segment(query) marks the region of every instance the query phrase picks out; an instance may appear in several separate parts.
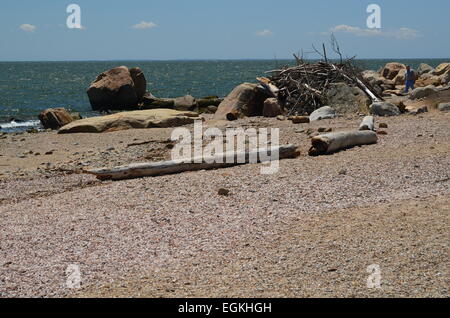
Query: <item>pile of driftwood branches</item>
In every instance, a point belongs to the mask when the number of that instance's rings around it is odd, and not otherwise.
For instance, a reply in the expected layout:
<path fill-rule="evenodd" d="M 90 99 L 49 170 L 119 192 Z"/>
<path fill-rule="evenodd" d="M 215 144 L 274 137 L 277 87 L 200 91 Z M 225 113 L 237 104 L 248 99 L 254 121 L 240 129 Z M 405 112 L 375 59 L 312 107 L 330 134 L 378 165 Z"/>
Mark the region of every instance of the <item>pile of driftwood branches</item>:
<path fill-rule="evenodd" d="M 326 104 L 326 94 L 327 90 L 332 83 L 344 82 L 350 85 L 358 86 L 375 102 L 383 99 L 376 93 L 369 83 L 365 82 L 361 75 L 361 70 L 355 66 L 354 58 L 343 60 L 338 48 L 334 51 L 340 54 L 340 59 L 338 63 L 334 63 L 328 60 L 326 56 L 325 46 L 323 55 L 316 50 L 324 59 L 314 63 L 309 63 L 298 57 L 294 54 L 297 62 L 296 66 L 265 72 L 273 75 L 263 81 L 259 79 L 265 90 L 270 89 L 271 93 L 276 96 L 282 105 L 288 110 L 289 114 L 307 115 Z M 272 87 L 267 87 L 269 82 Z"/>

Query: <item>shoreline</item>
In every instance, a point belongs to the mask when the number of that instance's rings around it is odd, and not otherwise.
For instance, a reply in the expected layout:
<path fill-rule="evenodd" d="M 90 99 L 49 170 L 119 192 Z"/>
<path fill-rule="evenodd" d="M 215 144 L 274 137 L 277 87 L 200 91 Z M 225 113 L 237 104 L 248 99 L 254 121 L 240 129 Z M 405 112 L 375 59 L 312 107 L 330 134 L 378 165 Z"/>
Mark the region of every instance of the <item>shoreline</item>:
<path fill-rule="evenodd" d="M 103 71 L 115 64 L 135 64 L 142 61 L 144 71 L 149 74 L 149 79 L 152 83 L 149 87 L 150 91 L 156 90 L 161 98 L 170 98 L 174 96 L 181 96 L 184 94 L 192 94 L 196 96 L 204 96 L 213 95 L 226 96 L 234 86 L 248 80 L 254 81 L 256 76 L 264 76 L 265 71 L 273 68 L 274 64 L 282 64 L 286 62 L 289 64 L 295 64 L 295 60 L 290 59 L 226 59 L 222 60 L 218 59 L 208 60 L 151 61 L 141 60 L 81 61 L 74 61 L 77 63 L 105 63 L 105 65 L 100 65 L 98 71 Z M 208 84 L 211 87 L 202 91 L 190 92 L 193 88 L 186 84 L 184 89 L 169 89 L 165 86 L 181 87 L 182 83 L 172 81 L 160 76 L 158 72 L 169 72 L 169 78 L 174 70 L 156 69 L 154 73 L 151 64 L 154 62 L 168 63 L 175 62 L 184 62 L 188 64 L 198 62 L 238 63 L 243 62 L 255 63 L 262 62 L 264 64 L 258 67 L 259 71 L 252 68 L 244 74 L 233 73 L 231 77 L 221 81 L 216 78 L 214 80 L 214 84 Z M 62 107 L 73 108 L 73 111 L 79 112 L 85 117 L 90 117 L 93 112 L 88 101 L 85 97 L 85 90 L 96 75 L 92 75 L 84 84 L 74 82 L 74 89 L 78 92 L 73 99 L 58 101 L 59 97 L 51 95 L 47 97 L 56 100 L 56 102 L 35 106 L 33 101 L 24 101 L 23 104 L 30 106 L 26 108 L 34 111 L 36 117 L 30 117 L 30 111 L 20 111 L 26 107 L 10 105 L 8 101 L 3 103 L 7 109 L 13 109 L 8 113 L 2 113 L 0 126 L 10 124 L 7 120 L 12 117 L 19 119 L 28 121 L 37 119 L 39 112 L 49 108 Z M 363 68 L 369 70 L 376 70 L 391 61 L 415 61 L 418 63 L 412 65 L 414 69 L 422 62 L 428 62 L 434 59 L 434 63 L 430 62 L 433 67 L 442 62 L 449 61 L 450 58 L 434 58 L 430 59 L 420 58 L 408 59 L 404 58 L 398 59 L 382 59 L 374 58 L 372 59 L 358 59 L 355 61 L 379 61 L 378 66 L 367 67 L 363 63 Z M 210 82 L 207 77 L 211 73 L 219 75 L 223 73 L 222 69 L 219 70 L 214 68 L 210 69 L 198 69 L 194 67 L 187 67 L 185 75 L 191 77 L 193 73 L 196 77 L 198 85 L 203 86 Z M 26 83 L 21 82 L 22 78 L 13 79 L 12 85 L 20 87 Z M 75 62 L 67 61 L 52 61 L 55 63 L 66 63 L 69 65 Z M 33 92 L 34 88 L 32 88 L 31 94 L 37 94 L 36 98 L 42 99 L 38 92 Z M 45 83 L 53 86 L 61 85 L 57 82 Z M 82 77 L 85 71 L 79 73 L 75 73 L 76 77 Z M 227 87 L 227 89 L 221 89 L 215 88 L 216 86 Z M 46 61 L 36 61 L 35 63 L 51 63 Z M 62 85 L 63 91 L 69 88 Z M 30 81 L 35 79 L 26 77 L 26 79 Z M 311 59 L 308 61 L 317 61 L 317 59 Z M 40 81 L 42 80 L 39 76 L 36 80 Z M 163 85 L 159 85 L 156 83 L 167 83 Z M 230 68 L 230 75 L 234 69 Z M 0 105 L 3 106 L 2 101 L 0 98 Z M 12 64 L 22 62 L 15 62 L 11 61 Z"/>

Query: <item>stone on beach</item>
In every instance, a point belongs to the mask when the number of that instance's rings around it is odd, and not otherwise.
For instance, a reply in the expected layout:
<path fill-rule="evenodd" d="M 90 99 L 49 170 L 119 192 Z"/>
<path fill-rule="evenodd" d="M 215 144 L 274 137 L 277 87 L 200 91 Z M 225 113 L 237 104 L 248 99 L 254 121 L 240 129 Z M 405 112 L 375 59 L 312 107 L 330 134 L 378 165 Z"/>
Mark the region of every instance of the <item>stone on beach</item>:
<path fill-rule="evenodd" d="M 450 111 L 450 102 L 446 102 L 448 103 L 442 103 L 438 104 L 438 107 L 437 107 L 439 111 Z"/>
<path fill-rule="evenodd" d="M 326 99 L 327 103 L 340 112 L 362 112 L 366 113 L 371 102 L 370 98 L 359 88 L 354 86 L 351 86 L 345 83 L 331 83 L 326 93 Z"/>
<path fill-rule="evenodd" d="M 405 69 L 406 69 L 406 66 L 403 64 L 395 62 L 390 62 L 392 63 L 387 63 L 381 71 L 381 75 L 387 79 L 392 80 L 397 76 L 400 70 Z"/>
<path fill-rule="evenodd" d="M 193 110 L 197 105 L 196 100 L 193 96 L 189 95 L 185 95 L 187 96 L 179 97 L 174 99 L 174 107 L 176 110 L 180 110 L 184 111 L 189 110 Z"/>
<path fill-rule="evenodd" d="M 43 111 L 39 114 L 39 119 L 44 129 L 57 129 L 74 121 L 74 119 L 70 113 L 64 108 L 50 108 Z"/>
<path fill-rule="evenodd" d="M 391 103 L 385 102 L 376 102 L 378 103 L 373 103 L 370 107 L 371 114 L 381 116 L 395 116 L 400 115 L 400 111 L 398 107 Z"/>
<path fill-rule="evenodd" d="M 291 120 L 293 124 L 310 123 L 310 119 L 309 116 L 293 116 L 288 119 Z"/>
<path fill-rule="evenodd" d="M 264 101 L 269 97 L 257 88 L 258 84 L 244 83 L 233 89 L 233 90 L 220 104 L 214 118 L 217 119 L 223 119 L 234 120 L 249 116 L 256 116 L 262 114 L 263 106 Z"/>
<path fill-rule="evenodd" d="M 283 109 L 276 98 L 268 98 L 264 103 L 263 112 L 263 116 L 266 117 L 276 117 L 283 114 Z"/>
<path fill-rule="evenodd" d="M 412 100 L 421 99 L 421 98 L 430 97 L 436 96 L 438 93 L 435 87 L 431 85 L 430 86 L 424 87 L 420 87 L 413 90 L 409 98 Z"/>
<path fill-rule="evenodd" d="M 315 121 L 325 119 L 331 119 L 337 117 L 337 114 L 335 110 L 329 106 L 325 106 L 316 110 L 312 113 L 311 113 L 309 117 L 310 121 Z"/>
<path fill-rule="evenodd" d="M 418 75 L 420 75 L 432 72 L 435 69 L 429 65 L 425 63 L 421 63 L 418 68 L 417 71 Z"/>
<path fill-rule="evenodd" d="M 434 86 L 438 86 L 441 84 L 442 78 L 439 76 L 432 75 L 431 73 L 426 73 L 422 75 L 421 75 L 417 81 L 416 82 L 416 86 L 419 87 L 424 87 L 432 85 Z"/>
<path fill-rule="evenodd" d="M 60 134 L 75 133 L 96 133 L 107 132 L 137 128 L 157 128 L 175 127 L 193 123 L 196 120 L 200 120 L 199 114 L 194 112 L 184 111 L 178 111 L 170 109 L 155 109 L 153 110 L 148 110 L 124 112 L 105 116 L 87 118 L 73 122 L 63 127 L 59 131 Z"/>
<path fill-rule="evenodd" d="M 91 105 L 94 110 L 111 109 L 133 109 L 137 107 L 138 102 L 145 94 L 146 81 L 142 71 L 138 68 L 134 68 L 130 70 L 125 66 L 120 66 L 107 71 L 100 74 L 87 90 L 87 92 Z"/>

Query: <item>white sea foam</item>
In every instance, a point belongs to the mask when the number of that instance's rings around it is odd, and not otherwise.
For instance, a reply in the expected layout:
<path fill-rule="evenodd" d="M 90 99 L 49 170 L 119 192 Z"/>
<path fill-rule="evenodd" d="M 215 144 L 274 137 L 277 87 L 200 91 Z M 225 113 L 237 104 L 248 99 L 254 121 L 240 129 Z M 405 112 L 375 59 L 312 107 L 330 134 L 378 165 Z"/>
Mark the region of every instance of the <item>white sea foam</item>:
<path fill-rule="evenodd" d="M 9 129 L 26 128 L 39 127 L 40 123 L 40 121 L 38 120 L 28 120 L 30 121 L 19 122 L 13 121 L 6 123 L 0 123 L 1 130 L 2 129 Z"/>

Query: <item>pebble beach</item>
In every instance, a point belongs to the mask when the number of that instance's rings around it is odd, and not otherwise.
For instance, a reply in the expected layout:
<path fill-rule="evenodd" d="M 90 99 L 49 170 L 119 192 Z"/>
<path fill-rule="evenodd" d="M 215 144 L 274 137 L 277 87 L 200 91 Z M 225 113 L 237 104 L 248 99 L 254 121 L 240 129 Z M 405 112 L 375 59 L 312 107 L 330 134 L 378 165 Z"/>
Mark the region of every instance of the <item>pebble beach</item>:
<path fill-rule="evenodd" d="M 0 297 L 380 297 L 448 297 L 449 181 L 450 113 L 433 110 L 428 113 L 385 118 L 376 116 L 376 124 L 384 123 L 386 134 L 380 136 L 377 144 L 357 147 L 326 156 L 308 157 L 311 135 L 324 128 L 340 131 L 357 128 L 362 116 L 352 115 L 306 124 L 297 124 L 272 118 L 252 117 L 231 122 L 214 120 L 206 115 L 204 126 L 229 127 L 280 127 L 280 144 L 294 144 L 300 147 L 300 158 L 280 160 L 280 171 L 273 175 L 260 175 L 258 164 L 122 181 L 101 181 L 81 172 L 85 169 L 170 158 L 170 128 L 136 129 L 100 134 L 59 135 L 53 132 L 10 134 L 1 136 L 0 179 Z M 80 267 L 82 285 L 79 289 L 67 288 L 66 268 L 74 264 Z M 367 288 L 368 266 L 380 265 L 382 279 L 380 288 Z M 226 195 L 220 195 L 219 189 L 227 189 Z"/>

